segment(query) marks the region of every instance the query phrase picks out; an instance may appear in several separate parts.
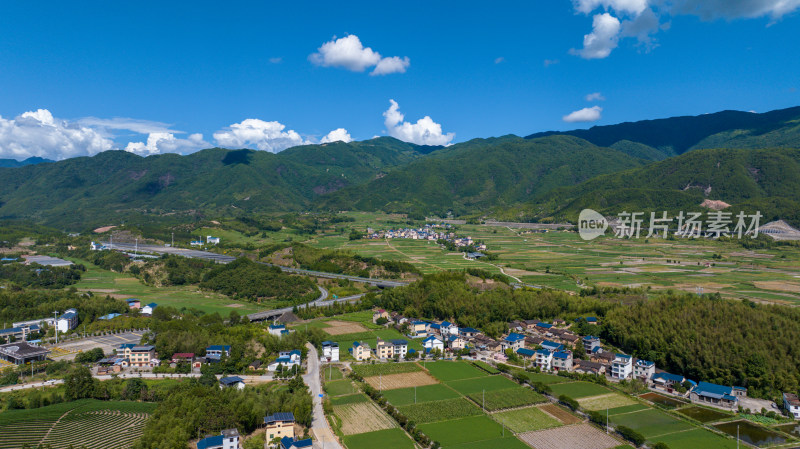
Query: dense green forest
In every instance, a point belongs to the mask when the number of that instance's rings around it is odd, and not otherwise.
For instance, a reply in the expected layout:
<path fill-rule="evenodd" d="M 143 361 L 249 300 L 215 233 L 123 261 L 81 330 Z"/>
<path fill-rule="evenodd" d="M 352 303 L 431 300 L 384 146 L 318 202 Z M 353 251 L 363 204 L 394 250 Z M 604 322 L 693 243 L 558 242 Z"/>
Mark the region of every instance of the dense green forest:
<path fill-rule="evenodd" d="M 245 299 L 253 301 L 268 300 L 290 301 L 296 304 L 306 303 L 316 298 L 319 294 L 315 284 L 308 277 L 286 274 L 278 268 L 256 263 L 245 258 L 241 258 L 231 263 L 218 266 L 205 274 L 200 284 L 201 288 L 216 291 L 238 299 Z"/>
<path fill-rule="evenodd" d="M 63 288 L 76 283 L 80 280 L 82 273 L 86 271 L 84 265 L 74 265 L 62 267 L 56 267 L 44 266 L 37 264 L 25 265 L 21 263 L 4 263 L 0 265 L 0 283 L 7 281 L 23 287 L 30 287 L 54 289 Z"/>
<path fill-rule="evenodd" d="M 258 254 L 263 260 L 310 270 L 351 275 L 355 276 L 379 278 L 397 278 L 405 275 L 420 274 L 419 270 L 412 264 L 400 261 L 386 260 L 370 257 L 362 256 L 358 254 L 342 250 L 319 249 L 300 243 L 274 245 L 263 249 Z"/>
<path fill-rule="evenodd" d="M 644 292 L 627 291 L 596 291 L 580 296 L 572 296 L 563 292 L 540 290 L 500 290 L 480 291 L 469 286 L 464 274 L 450 272 L 424 276 L 423 281 L 384 292 L 376 301 L 376 305 L 412 316 L 453 320 L 463 326 L 482 328 L 490 336 L 500 335 L 511 320 L 564 318 L 569 321 L 581 316 L 594 315 L 601 318 L 601 327 L 592 329 L 610 344 L 638 357 L 655 361 L 658 367 L 693 379 L 748 387 L 753 396 L 771 397 L 782 391 L 796 391 L 800 385 L 800 328 L 800 312 L 792 308 L 726 300 L 713 296 L 699 296 L 688 294 L 667 294 L 648 299 Z"/>
<path fill-rule="evenodd" d="M 94 296 L 89 293 L 79 293 L 73 290 L 69 291 L 55 291 L 27 290 L 19 288 L 0 289 L 0 322 L 8 322 L 53 317 L 53 310 L 62 312 L 70 308 L 78 309 L 80 320 L 88 322 L 93 320 L 97 317 L 112 313 L 124 313 L 129 309 L 124 301 L 105 296 Z"/>

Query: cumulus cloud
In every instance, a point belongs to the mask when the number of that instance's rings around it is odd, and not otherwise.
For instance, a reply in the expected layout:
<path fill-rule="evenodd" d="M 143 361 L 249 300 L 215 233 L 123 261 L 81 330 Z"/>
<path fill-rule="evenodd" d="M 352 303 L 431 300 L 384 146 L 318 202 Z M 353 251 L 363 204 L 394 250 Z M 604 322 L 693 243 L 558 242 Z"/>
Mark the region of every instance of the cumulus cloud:
<path fill-rule="evenodd" d="M 149 134 L 146 142 L 129 142 L 124 150 L 144 156 L 166 153 L 179 153 L 184 154 L 194 152 L 211 146 L 208 142 L 204 141 L 201 133 L 190 134 L 187 139 L 176 138 L 173 133 L 165 132 L 155 132 Z"/>
<path fill-rule="evenodd" d="M 399 110 L 399 105 L 395 100 L 391 99 L 389 109 L 383 113 L 385 126 L 389 135 L 403 141 L 423 145 L 449 145 L 456 135 L 453 133 L 443 134 L 441 125 L 435 122 L 427 115 L 415 123 L 404 122 L 404 116 Z"/>
<path fill-rule="evenodd" d="M 39 109 L 35 111 L 30 111 L 11 119 L 0 118 L 0 157 L 5 158 L 23 159 L 34 156 L 57 160 L 72 157 L 93 155 L 99 152 L 108 150 L 114 147 L 113 141 L 91 127 L 69 122 L 65 120 L 54 118 L 50 111 L 46 109 Z"/>
<path fill-rule="evenodd" d="M 390 57 L 382 57 L 380 53 L 374 51 L 369 47 L 364 47 L 357 35 L 349 35 L 344 37 L 326 42 L 307 58 L 315 65 L 326 67 L 338 67 L 357 72 L 362 72 L 371 67 L 375 67 L 370 75 L 384 75 L 394 73 L 404 73 L 410 64 L 409 58 L 396 56 Z"/>
<path fill-rule="evenodd" d="M 600 92 L 597 92 L 586 95 L 585 99 L 587 102 L 604 101 L 607 99 Z"/>
<path fill-rule="evenodd" d="M 276 153 L 291 147 L 311 143 L 306 141 L 294 130 L 284 131 L 286 126 L 276 121 L 265 121 L 258 119 L 246 119 L 239 123 L 232 124 L 226 129 L 215 132 L 213 136 L 219 146 L 230 148 L 251 148 Z"/>
<path fill-rule="evenodd" d="M 583 45 L 583 49 L 571 49 L 570 53 L 578 55 L 586 59 L 600 59 L 605 58 L 617 47 L 621 25 L 619 19 L 608 13 L 604 13 L 595 15 L 593 21 L 593 29 L 591 33 L 584 36 Z"/>
<path fill-rule="evenodd" d="M 139 134 L 162 133 L 181 133 L 183 132 L 171 129 L 171 125 L 166 123 L 155 121 L 139 119 L 118 117 L 110 119 L 105 119 L 94 117 L 87 117 L 76 120 L 77 124 L 94 128 L 107 132 L 111 130 L 128 130 Z"/>
<path fill-rule="evenodd" d="M 617 45 L 619 38 L 633 37 L 648 51 L 657 46 L 654 36 L 660 30 L 668 29 L 670 25 L 670 18 L 679 15 L 694 15 L 704 20 L 727 19 L 748 19 L 768 17 L 774 22 L 786 15 L 800 9 L 800 0 L 572 0 L 575 12 L 587 15 L 593 14 L 598 10 L 603 10 L 603 14 L 594 14 L 592 33 L 584 36 L 584 48 L 580 50 L 573 50 L 572 53 L 588 59 L 606 58 Z M 603 18 L 598 22 L 598 16 L 608 16 Z"/>
<path fill-rule="evenodd" d="M 573 112 L 563 117 L 563 121 L 570 123 L 581 122 L 593 122 L 599 120 L 601 117 L 602 108 L 598 106 L 594 106 L 589 108 L 584 108 Z"/>
<path fill-rule="evenodd" d="M 282 57 L 271 57 L 273 58 L 269 58 L 269 62 L 273 64 L 280 64 L 282 61 Z"/>
<path fill-rule="evenodd" d="M 548 67 L 552 65 L 558 64 L 560 61 L 556 59 L 545 59 L 543 63 L 545 67 Z"/>
<path fill-rule="evenodd" d="M 342 128 L 338 128 L 331 131 L 325 136 L 320 140 L 320 143 L 327 143 L 339 141 L 346 143 L 350 142 L 353 140 L 351 136 L 346 129 Z"/>
<path fill-rule="evenodd" d="M 505 58 L 503 57 L 497 57 L 494 61 L 495 64 L 499 64 L 505 61 Z"/>

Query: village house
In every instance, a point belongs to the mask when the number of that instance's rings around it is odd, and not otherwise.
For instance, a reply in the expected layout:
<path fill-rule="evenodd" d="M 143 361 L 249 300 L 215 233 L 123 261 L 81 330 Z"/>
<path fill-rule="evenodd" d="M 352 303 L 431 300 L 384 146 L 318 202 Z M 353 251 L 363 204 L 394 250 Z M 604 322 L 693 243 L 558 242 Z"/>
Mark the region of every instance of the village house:
<path fill-rule="evenodd" d="M 574 372 L 582 374 L 592 374 L 599 375 L 604 374 L 606 370 L 604 365 L 599 363 L 580 359 L 574 359 Z"/>
<path fill-rule="evenodd" d="M 155 303 L 149 303 L 141 308 L 141 314 L 144 315 L 151 316 L 158 305 Z"/>
<path fill-rule="evenodd" d="M 58 319 L 56 323 L 56 328 L 58 332 L 64 333 L 76 327 L 78 323 L 78 313 L 76 309 L 70 308 L 62 315 Z"/>
<path fill-rule="evenodd" d="M 559 337 L 559 339 L 563 344 L 568 345 L 573 347 L 577 344 L 580 344 L 581 337 L 580 337 L 573 333 L 568 331 L 563 331 Z"/>
<path fill-rule="evenodd" d="M 139 309 L 141 306 L 140 300 L 135 298 L 130 298 L 126 300 L 127 304 L 130 309 Z"/>
<path fill-rule="evenodd" d="M 128 359 L 129 361 L 129 365 L 135 367 L 145 367 L 150 366 L 156 357 L 155 354 L 155 347 L 152 345 L 137 345 L 130 348 Z"/>
<path fill-rule="evenodd" d="M 444 345 L 442 340 L 435 336 L 430 336 L 423 341 L 423 346 L 425 350 L 425 353 L 430 353 L 437 350 L 440 352 L 444 352 Z"/>
<path fill-rule="evenodd" d="M 539 349 L 535 351 L 535 363 L 537 367 L 544 371 L 549 371 L 552 369 L 553 353 L 546 349 Z"/>
<path fill-rule="evenodd" d="M 641 380 L 646 383 L 655 373 L 655 366 L 654 362 L 640 359 L 634 359 L 633 368 L 633 378 Z"/>
<path fill-rule="evenodd" d="M 611 377 L 617 379 L 626 379 L 632 375 L 633 369 L 633 359 L 631 356 L 617 353 L 612 361 L 611 368 Z"/>
<path fill-rule="evenodd" d="M 552 369 L 557 372 L 562 370 L 568 372 L 572 371 L 573 367 L 573 354 L 569 351 L 557 351 L 553 353 L 552 364 Z"/>
<path fill-rule="evenodd" d="M 238 376 L 229 376 L 227 377 L 223 377 L 219 380 L 219 384 L 220 388 L 234 388 L 238 390 L 244 390 L 245 386 L 244 380 Z"/>
<path fill-rule="evenodd" d="M 396 356 L 402 358 L 407 354 L 408 348 L 408 344 L 407 340 L 383 340 L 378 338 L 376 343 L 375 354 L 378 359 L 385 359 L 392 358 Z"/>
<path fill-rule="evenodd" d="M 464 338 L 468 339 L 476 337 L 480 332 L 476 329 L 469 327 L 461 327 L 463 328 L 459 328 L 459 334 Z"/>
<path fill-rule="evenodd" d="M 535 347 L 540 345 L 546 340 L 542 338 L 537 336 L 526 336 L 524 343 L 525 347 Z"/>
<path fill-rule="evenodd" d="M 295 449 L 312 448 L 313 444 L 313 440 L 310 438 L 300 440 L 286 437 L 282 439 L 280 445 L 282 449 Z"/>
<path fill-rule="evenodd" d="M 586 317 L 586 322 L 589 324 L 593 325 L 597 325 L 598 324 L 598 320 L 596 317 L 590 316 L 591 317 Z"/>
<path fill-rule="evenodd" d="M 256 371 L 260 369 L 262 365 L 262 361 L 258 359 L 251 362 L 248 366 L 248 370 L 251 371 Z"/>
<path fill-rule="evenodd" d="M 239 441 L 240 437 L 237 429 L 227 429 L 222 431 L 220 435 L 207 437 L 197 442 L 197 449 L 239 449 Z"/>
<path fill-rule="evenodd" d="M 388 321 L 390 319 L 390 315 L 389 314 L 386 310 L 382 309 L 378 309 L 373 312 L 372 322 L 377 325 L 377 321 L 381 318 L 382 318 Z"/>
<path fill-rule="evenodd" d="M 271 335 L 275 336 L 280 337 L 288 333 L 289 332 L 286 327 L 285 324 L 270 324 L 268 329 L 268 333 Z"/>
<path fill-rule="evenodd" d="M 554 319 L 552 324 L 555 326 L 564 326 L 566 325 L 566 321 L 562 319 Z"/>
<path fill-rule="evenodd" d="M 542 322 L 540 322 L 535 325 L 535 329 L 539 331 L 539 332 L 543 332 L 545 333 L 550 332 L 550 330 L 553 326 L 550 324 Z"/>
<path fill-rule="evenodd" d="M 288 412 L 283 413 L 276 413 L 264 418 L 266 442 L 267 443 L 276 438 L 282 439 L 287 437 L 293 439 L 295 435 L 294 427 L 295 423 L 294 413 Z"/>
<path fill-rule="evenodd" d="M 790 393 L 783 393 L 783 400 L 785 409 L 793 419 L 800 419 L 800 400 L 796 394 Z"/>
<path fill-rule="evenodd" d="M 446 321 L 440 322 L 440 332 L 443 337 L 450 335 L 458 335 L 459 331 L 458 326 L 453 323 Z"/>
<path fill-rule="evenodd" d="M 546 340 L 545 340 L 540 343 L 541 347 L 548 350 L 552 352 L 557 351 L 563 350 L 564 346 L 558 343 L 552 341 Z"/>
<path fill-rule="evenodd" d="M 683 384 L 686 380 L 684 376 L 665 372 L 661 372 L 659 373 L 655 373 L 652 377 L 653 386 L 664 390 L 670 393 L 673 393 L 675 386 Z"/>
<path fill-rule="evenodd" d="M 171 359 L 171 363 L 176 364 L 185 363 L 192 364 L 194 360 L 194 353 L 174 353 Z"/>
<path fill-rule="evenodd" d="M 192 364 L 192 368 L 195 369 L 199 369 L 203 366 L 202 365 L 206 363 L 206 359 L 207 358 L 203 357 L 196 356 Z"/>
<path fill-rule="evenodd" d="M 740 397 L 746 397 L 746 389 L 739 387 L 731 387 L 714 384 L 700 381 L 690 392 L 690 400 L 695 403 L 706 405 L 710 405 L 730 409 L 736 409 L 738 405 Z"/>
<path fill-rule="evenodd" d="M 523 332 L 528 329 L 527 328 L 526 324 L 522 321 L 518 320 L 515 320 L 508 323 L 508 327 L 510 331 L 517 332 Z"/>
<path fill-rule="evenodd" d="M 594 351 L 594 349 L 600 347 L 601 345 L 599 337 L 589 335 L 584 337 L 583 340 L 584 349 L 587 354 L 592 354 Z"/>
<path fill-rule="evenodd" d="M 339 346 L 338 342 L 330 341 L 324 341 L 322 344 L 323 354 L 323 358 L 328 362 L 338 362 L 340 357 L 339 352 Z"/>
<path fill-rule="evenodd" d="M 459 351 L 465 349 L 466 345 L 466 340 L 458 336 L 454 335 L 450 335 L 446 340 L 448 348 L 453 351 Z"/>
<path fill-rule="evenodd" d="M 355 359 L 355 360 L 360 361 L 367 360 L 372 357 L 372 352 L 370 347 L 367 343 L 355 341 L 350 349 L 349 347 L 349 351 Z"/>
<path fill-rule="evenodd" d="M 525 335 L 517 333 L 510 333 L 501 343 L 502 350 L 504 351 L 508 349 L 515 351 L 520 348 L 524 347 Z"/>
<path fill-rule="evenodd" d="M 615 354 L 610 352 L 602 351 L 601 348 L 596 348 L 595 352 L 590 355 L 590 360 L 601 364 L 607 367 L 607 371 L 610 372 L 612 364 L 615 358 Z"/>
<path fill-rule="evenodd" d="M 418 338 L 424 338 L 428 336 L 428 329 L 429 323 L 422 321 L 414 321 L 411 323 L 410 330 L 411 336 Z"/>
<path fill-rule="evenodd" d="M 392 312 L 391 311 L 390 316 L 391 321 L 397 324 L 403 324 L 409 321 L 408 318 L 407 318 L 400 314 L 396 312 Z"/>
<path fill-rule="evenodd" d="M 531 349 L 521 348 L 516 350 L 516 354 L 520 357 L 527 360 L 535 360 L 536 356 L 536 351 Z"/>
<path fill-rule="evenodd" d="M 281 351 L 278 358 L 267 366 L 267 371 L 276 371 L 279 365 L 286 369 L 290 369 L 296 366 L 300 365 L 301 359 L 301 351 L 297 350 L 290 351 Z"/>
<path fill-rule="evenodd" d="M 224 356 L 229 357 L 230 355 L 231 345 L 212 345 L 206 348 L 206 357 L 210 357 L 221 358 L 224 354 Z"/>

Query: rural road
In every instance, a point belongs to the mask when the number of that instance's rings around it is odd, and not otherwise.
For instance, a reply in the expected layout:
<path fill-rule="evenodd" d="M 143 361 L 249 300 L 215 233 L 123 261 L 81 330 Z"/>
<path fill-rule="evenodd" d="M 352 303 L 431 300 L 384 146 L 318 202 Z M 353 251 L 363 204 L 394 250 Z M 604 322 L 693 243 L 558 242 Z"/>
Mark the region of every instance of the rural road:
<path fill-rule="evenodd" d="M 200 373 L 176 374 L 166 374 L 160 373 L 158 374 L 144 373 L 128 373 L 118 374 L 117 377 L 121 379 L 138 378 L 156 379 L 171 378 L 189 378 L 191 377 L 200 378 Z M 8 386 L 0 388 L 0 393 L 15 391 L 33 388 L 47 387 L 65 383 L 62 379 L 47 380 L 49 381 L 20 384 Z M 244 380 L 246 384 L 269 382 L 274 380 L 273 374 L 269 373 L 264 375 L 238 375 Z M 113 375 L 101 375 L 93 374 L 94 378 L 100 380 L 108 380 L 112 379 Z M 217 375 L 218 379 L 223 376 Z"/>
<path fill-rule="evenodd" d="M 309 387 L 312 396 L 313 406 L 312 432 L 316 438 L 313 448 L 343 449 L 333 434 L 325 417 L 322 405 L 321 390 L 321 384 L 319 368 L 319 359 L 318 352 L 312 344 L 307 343 L 308 352 L 307 357 L 307 373 L 303 377 L 304 381 Z"/>

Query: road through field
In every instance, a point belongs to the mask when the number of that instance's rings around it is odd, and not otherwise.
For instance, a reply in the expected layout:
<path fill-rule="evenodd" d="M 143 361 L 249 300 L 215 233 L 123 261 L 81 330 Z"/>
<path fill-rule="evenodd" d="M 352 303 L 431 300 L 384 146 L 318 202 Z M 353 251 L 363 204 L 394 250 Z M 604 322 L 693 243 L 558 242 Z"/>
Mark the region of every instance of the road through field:
<path fill-rule="evenodd" d="M 319 359 L 318 352 L 312 344 L 307 343 L 308 352 L 307 357 L 307 373 L 303 377 L 304 382 L 308 385 L 312 396 L 313 404 L 313 408 L 312 431 L 317 440 L 314 447 L 321 447 L 335 449 L 343 449 L 333 434 L 325 417 L 322 405 L 321 390 L 321 384 L 319 368 Z"/>

